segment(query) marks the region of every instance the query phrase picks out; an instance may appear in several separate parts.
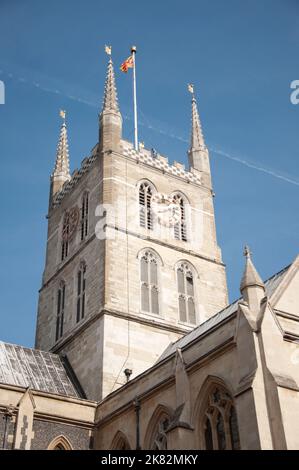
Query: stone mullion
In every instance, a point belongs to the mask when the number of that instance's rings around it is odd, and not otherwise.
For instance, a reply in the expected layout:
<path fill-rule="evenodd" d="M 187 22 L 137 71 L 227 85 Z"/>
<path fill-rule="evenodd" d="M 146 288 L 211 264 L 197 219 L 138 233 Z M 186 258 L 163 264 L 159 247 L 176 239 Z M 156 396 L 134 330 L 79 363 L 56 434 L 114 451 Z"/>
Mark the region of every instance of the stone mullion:
<path fill-rule="evenodd" d="M 210 415 L 211 417 L 210 421 L 211 423 L 212 434 L 213 446 L 213 450 L 218 450 L 219 446 L 218 443 L 218 439 L 216 425 L 217 418 L 218 414 L 217 409 L 214 408 L 212 415 Z"/>
<path fill-rule="evenodd" d="M 222 414 L 224 422 L 224 426 L 226 443 L 226 450 L 232 450 L 232 444 L 230 428 L 229 421 L 229 414 L 230 406 L 226 404 L 225 408 L 223 408 L 223 412 Z"/>

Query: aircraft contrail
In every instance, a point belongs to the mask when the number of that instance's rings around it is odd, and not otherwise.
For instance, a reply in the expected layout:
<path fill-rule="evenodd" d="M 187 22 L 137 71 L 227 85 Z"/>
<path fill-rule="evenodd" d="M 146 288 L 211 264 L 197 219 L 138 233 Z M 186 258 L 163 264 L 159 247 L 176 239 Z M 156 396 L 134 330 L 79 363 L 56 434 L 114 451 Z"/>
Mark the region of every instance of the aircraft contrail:
<path fill-rule="evenodd" d="M 299 180 L 283 174 L 275 170 L 264 167 L 257 163 L 249 161 L 243 158 L 238 157 L 212 146 L 210 149 L 211 152 L 220 156 L 236 162 L 250 168 L 286 182 L 294 185 L 299 186 Z M 66 93 L 56 88 L 47 87 L 35 81 L 29 81 L 25 78 L 16 76 L 11 73 L 7 73 L 8 77 L 22 83 L 26 83 L 36 88 L 45 92 L 63 96 L 73 101 L 95 108 L 99 108 L 99 99 L 92 100 L 94 101 L 84 99 L 75 95 Z M 141 121 L 139 122 L 143 127 L 176 140 L 186 143 L 189 143 L 186 138 L 169 131 L 154 126 L 142 111 L 139 109 L 140 112 L 145 122 Z M 132 120 L 132 118 L 126 114 L 122 116 L 127 120 Z M 4 72 L 0 69 L 0 74 Z"/>
<path fill-rule="evenodd" d="M 257 163 L 248 161 L 248 160 L 232 155 L 224 151 L 218 149 L 212 146 L 209 146 L 209 150 L 213 153 L 226 158 L 244 165 L 252 169 L 262 172 L 271 176 L 282 180 L 291 184 L 299 186 L 299 180 L 293 178 L 288 175 L 284 175 L 276 171 L 262 166 Z M 176 135 L 175 134 L 153 126 L 150 124 L 142 124 L 146 127 L 154 131 L 164 135 L 168 137 L 173 138 L 180 141 L 188 144 L 190 142 L 186 138 Z M 142 113 L 143 117 L 147 117 Z"/>
<path fill-rule="evenodd" d="M 294 179 L 289 176 L 286 176 L 278 172 L 261 166 L 256 163 L 253 163 L 227 153 L 221 150 L 218 150 L 211 148 L 211 152 L 219 155 L 229 159 L 235 161 L 248 167 L 267 174 L 274 177 L 282 180 L 291 184 L 299 186 L 299 180 Z"/>

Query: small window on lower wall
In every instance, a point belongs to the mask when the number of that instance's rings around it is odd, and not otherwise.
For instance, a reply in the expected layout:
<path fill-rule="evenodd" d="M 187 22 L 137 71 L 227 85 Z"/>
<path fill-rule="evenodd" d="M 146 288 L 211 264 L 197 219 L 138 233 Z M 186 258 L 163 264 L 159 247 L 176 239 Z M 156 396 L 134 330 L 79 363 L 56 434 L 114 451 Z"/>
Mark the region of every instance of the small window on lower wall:
<path fill-rule="evenodd" d="M 58 436 L 52 440 L 48 447 L 48 450 L 73 450 L 72 446 L 68 439 L 65 436 L 61 435 L 62 436 Z"/>
<path fill-rule="evenodd" d="M 224 388 L 215 385 L 210 391 L 206 399 L 206 406 L 202 418 L 202 425 L 201 429 L 204 445 L 206 450 L 240 450 L 240 443 L 237 416 L 232 397 Z"/>
<path fill-rule="evenodd" d="M 153 436 L 153 440 L 151 445 L 151 449 L 154 450 L 167 450 L 167 430 L 169 426 L 170 421 L 168 416 L 163 416 L 159 421 L 157 424 L 156 431 L 154 435 Z"/>
<path fill-rule="evenodd" d="M 110 449 L 115 450 L 131 450 L 131 448 L 127 439 L 125 435 L 120 431 L 118 431 L 113 439 Z"/>
<path fill-rule="evenodd" d="M 54 448 L 53 450 L 66 450 L 64 446 L 60 443 L 61 444 L 57 444 Z"/>

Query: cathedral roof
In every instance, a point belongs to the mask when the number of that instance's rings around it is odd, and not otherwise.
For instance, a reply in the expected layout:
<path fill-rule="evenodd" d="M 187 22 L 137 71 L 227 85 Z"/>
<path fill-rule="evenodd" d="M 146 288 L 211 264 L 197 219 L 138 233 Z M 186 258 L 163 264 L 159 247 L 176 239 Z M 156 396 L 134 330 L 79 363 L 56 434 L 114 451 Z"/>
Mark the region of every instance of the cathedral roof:
<path fill-rule="evenodd" d="M 0 340 L 0 383 L 24 387 L 51 393 L 68 396 L 79 397 L 78 393 L 67 374 L 60 357 L 55 354 L 38 350 L 2 342 Z"/>
<path fill-rule="evenodd" d="M 159 362 L 165 359 L 175 353 L 178 348 L 181 349 L 185 347 L 216 326 L 237 312 L 240 299 L 239 299 L 234 302 L 219 312 L 214 315 L 206 321 L 198 326 L 181 338 L 167 347 L 158 360 Z M 288 270 L 290 266 L 287 266 L 282 270 L 274 275 L 265 282 L 265 287 L 266 295 L 270 298 L 276 289 L 282 281 Z"/>

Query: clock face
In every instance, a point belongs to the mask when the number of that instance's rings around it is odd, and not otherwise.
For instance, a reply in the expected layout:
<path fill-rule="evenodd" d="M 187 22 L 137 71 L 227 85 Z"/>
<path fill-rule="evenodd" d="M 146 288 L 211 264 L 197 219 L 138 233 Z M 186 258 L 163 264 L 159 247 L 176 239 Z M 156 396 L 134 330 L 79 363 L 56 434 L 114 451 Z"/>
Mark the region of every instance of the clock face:
<path fill-rule="evenodd" d="M 78 225 L 79 219 L 79 207 L 75 206 L 65 213 L 64 220 L 63 224 L 62 237 L 64 241 L 69 241 L 73 236 L 75 232 Z"/>
<path fill-rule="evenodd" d="M 160 224 L 167 227 L 171 227 L 175 225 L 180 222 L 181 212 L 178 203 L 171 197 L 160 193 L 156 193 L 152 198 L 151 203 L 152 210 Z"/>

